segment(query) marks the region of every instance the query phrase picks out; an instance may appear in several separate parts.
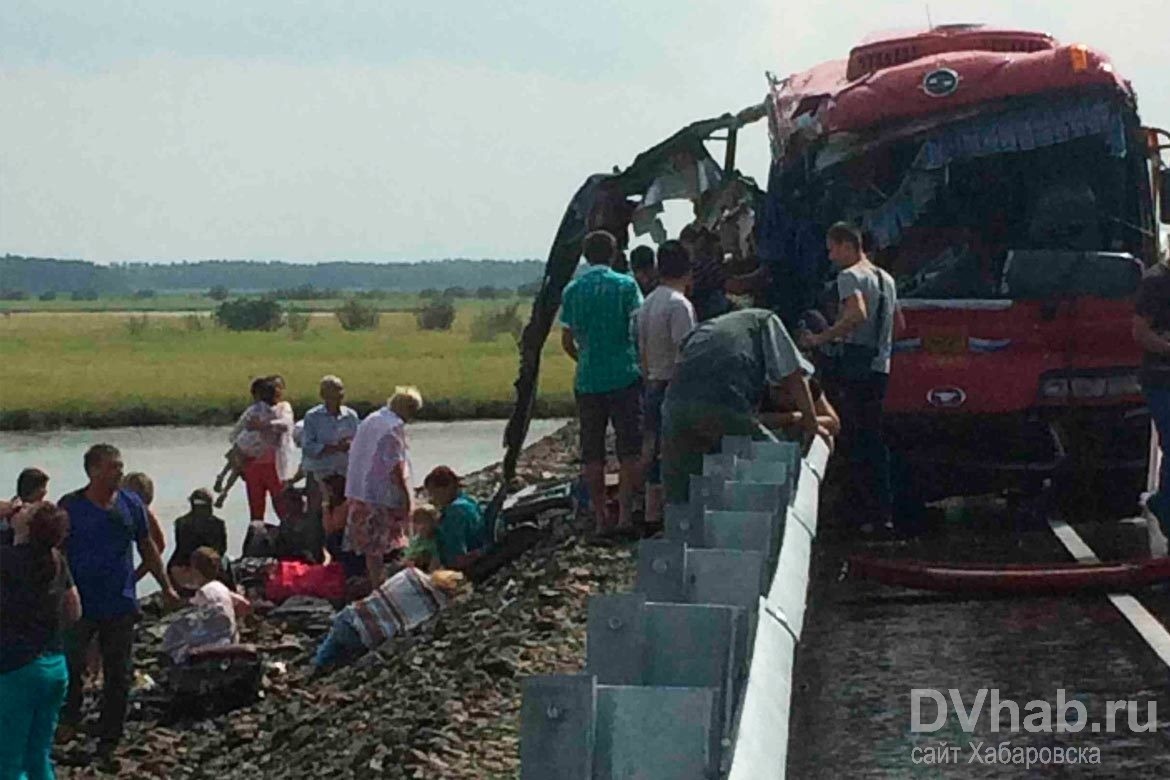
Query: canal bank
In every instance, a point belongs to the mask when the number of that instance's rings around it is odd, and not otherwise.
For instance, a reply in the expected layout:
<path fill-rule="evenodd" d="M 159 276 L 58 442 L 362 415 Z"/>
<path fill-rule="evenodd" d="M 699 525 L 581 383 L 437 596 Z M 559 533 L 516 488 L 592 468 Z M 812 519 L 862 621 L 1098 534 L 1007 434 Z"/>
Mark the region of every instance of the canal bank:
<path fill-rule="evenodd" d="M 153 507 L 169 540 L 165 558 L 173 542 L 173 520 L 189 510 L 187 498 L 196 487 L 209 487 L 222 467 L 229 444 L 227 427 L 140 427 L 43 432 L 5 433 L 0 436 L 0 486 L 12 492 L 20 469 L 35 465 L 51 474 L 50 497 L 54 499 L 86 483 L 81 461 L 86 448 L 100 442 L 112 444 L 122 451 L 126 472 L 143 471 L 155 482 L 156 497 Z M 416 422 L 409 427 L 414 482 L 418 485 L 433 466 L 448 465 L 458 473 L 471 473 L 499 460 L 505 420 L 477 420 L 457 422 Z M 243 482 L 238 482 L 218 515 L 227 522 L 230 555 L 238 555 L 247 527 L 248 515 Z M 565 424 L 565 420 L 533 420 L 528 439 L 533 442 L 554 432 Z M 149 577 L 141 583 L 148 592 L 156 587 Z"/>

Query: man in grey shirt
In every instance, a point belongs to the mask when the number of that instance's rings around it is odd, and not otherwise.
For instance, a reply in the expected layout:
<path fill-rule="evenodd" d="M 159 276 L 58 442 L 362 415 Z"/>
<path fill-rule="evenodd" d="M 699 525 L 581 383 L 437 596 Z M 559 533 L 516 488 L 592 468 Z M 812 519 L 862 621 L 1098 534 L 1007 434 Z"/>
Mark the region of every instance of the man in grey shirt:
<path fill-rule="evenodd" d="M 882 434 L 882 409 L 888 382 L 895 324 L 900 323 L 895 282 L 888 273 L 871 262 L 863 251 L 861 234 L 847 223 L 836 223 L 827 232 L 827 246 L 830 259 L 839 270 L 837 280 L 840 314 L 833 325 L 818 334 L 804 333 L 801 338 L 802 347 L 819 347 L 837 341 L 846 344 L 844 357 L 854 364 L 860 358 L 869 364 L 845 366 L 843 361 L 829 384 L 842 420 L 842 441 L 851 470 L 851 487 L 861 533 L 873 533 L 876 524 L 892 529 L 892 498 L 890 480 L 890 455 Z"/>

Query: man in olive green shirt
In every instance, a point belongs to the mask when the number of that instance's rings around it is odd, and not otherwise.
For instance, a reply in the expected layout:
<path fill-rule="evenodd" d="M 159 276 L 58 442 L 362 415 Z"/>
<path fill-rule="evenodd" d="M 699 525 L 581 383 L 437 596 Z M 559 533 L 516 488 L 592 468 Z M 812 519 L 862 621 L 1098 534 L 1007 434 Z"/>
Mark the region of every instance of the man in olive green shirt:
<path fill-rule="evenodd" d="M 724 435 L 760 436 L 759 408 L 767 393 L 775 397 L 782 391 L 792 400 L 800 414 L 798 423 L 806 438 L 817 434 L 818 422 L 807 379 L 815 369 L 800 353 L 777 315 L 764 309 L 745 309 L 720 316 L 699 324 L 682 342 L 676 367 L 663 404 L 662 475 L 667 503 L 679 504 L 688 502 L 690 476 L 701 474 L 704 454 L 718 451 Z"/>

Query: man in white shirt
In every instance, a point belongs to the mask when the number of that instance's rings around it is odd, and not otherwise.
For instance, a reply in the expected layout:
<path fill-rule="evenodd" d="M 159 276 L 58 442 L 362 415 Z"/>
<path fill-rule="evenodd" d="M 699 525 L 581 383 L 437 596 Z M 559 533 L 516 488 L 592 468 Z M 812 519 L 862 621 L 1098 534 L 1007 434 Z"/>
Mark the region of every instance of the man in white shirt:
<path fill-rule="evenodd" d="M 663 521 L 663 493 L 660 462 L 662 420 L 661 409 L 667 386 L 673 377 L 680 344 L 696 323 L 695 310 L 686 295 L 692 277 L 691 260 L 686 248 L 678 241 L 671 240 L 663 243 L 658 250 L 657 265 L 659 284 L 645 299 L 637 314 L 638 347 L 645 384 L 643 461 L 646 477 L 646 524 L 661 525 Z"/>

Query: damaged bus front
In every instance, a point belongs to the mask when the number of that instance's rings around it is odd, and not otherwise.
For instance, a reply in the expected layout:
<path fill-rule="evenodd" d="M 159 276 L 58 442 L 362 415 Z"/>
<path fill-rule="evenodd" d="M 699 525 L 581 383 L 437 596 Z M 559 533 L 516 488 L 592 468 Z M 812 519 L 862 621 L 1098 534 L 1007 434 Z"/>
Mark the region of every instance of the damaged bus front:
<path fill-rule="evenodd" d="M 774 161 L 759 230 L 760 253 L 777 255 L 793 284 L 785 319 L 825 301 L 814 299 L 829 271 L 821 241 L 804 240 L 840 218 L 864 226 L 873 259 L 895 275 L 907 328 L 897 336 L 886 408 L 890 443 L 920 499 L 1021 488 L 1031 491 L 1046 478 L 1074 477 L 1067 484 L 1112 485 L 1112 493 L 1136 498 L 1145 467 L 1149 424 L 1136 378 L 1141 355 L 1131 336 L 1132 299 L 1145 267 L 1156 261 L 1162 249 L 1156 210 L 1169 210 L 1165 192 L 1164 134 L 1141 127 L 1134 93 L 1102 54 L 1083 46 L 1062 46 L 1047 35 L 962 25 L 867 42 L 852 50 L 849 60 L 826 64 L 772 85 L 769 115 Z"/>

